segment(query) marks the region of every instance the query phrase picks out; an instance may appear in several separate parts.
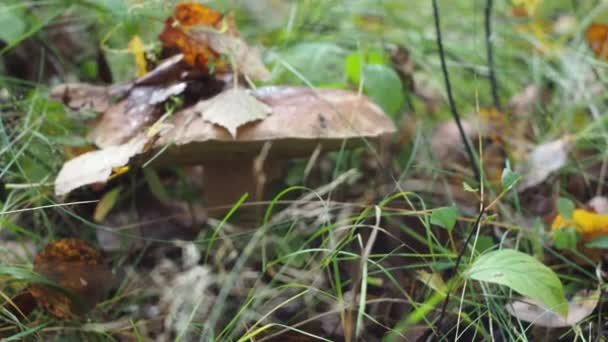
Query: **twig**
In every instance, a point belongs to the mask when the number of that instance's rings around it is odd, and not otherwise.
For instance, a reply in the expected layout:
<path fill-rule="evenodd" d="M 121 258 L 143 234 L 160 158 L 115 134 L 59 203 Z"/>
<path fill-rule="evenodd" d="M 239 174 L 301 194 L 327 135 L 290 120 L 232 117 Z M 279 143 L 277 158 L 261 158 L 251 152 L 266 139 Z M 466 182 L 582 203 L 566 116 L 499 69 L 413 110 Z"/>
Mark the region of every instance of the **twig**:
<path fill-rule="evenodd" d="M 498 84 L 495 71 L 494 54 L 493 50 L 492 33 L 492 15 L 493 0 L 486 0 L 486 4 L 484 13 L 485 27 L 485 36 L 487 56 L 489 71 L 489 79 L 490 81 L 492 98 L 493 98 L 494 107 L 500 111 L 502 111 L 502 107 L 498 93 Z"/>
<path fill-rule="evenodd" d="M 470 166 L 478 182 L 481 183 L 480 171 L 477 166 L 476 159 L 468 139 L 461 124 L 460 116 L 458 112 L 453 98 L 451 85 L 445 59 L 445 53 L 444 51 L 441 33 L 439 12 L 437 2 L 437 0 L 432 0 L 433 9 L 433 13 L 436 31 L 436 38 L 438 47 L 442 70 L 445 82 L 449 105 L 451 112 L 456 123 L 470 160 Z"/>

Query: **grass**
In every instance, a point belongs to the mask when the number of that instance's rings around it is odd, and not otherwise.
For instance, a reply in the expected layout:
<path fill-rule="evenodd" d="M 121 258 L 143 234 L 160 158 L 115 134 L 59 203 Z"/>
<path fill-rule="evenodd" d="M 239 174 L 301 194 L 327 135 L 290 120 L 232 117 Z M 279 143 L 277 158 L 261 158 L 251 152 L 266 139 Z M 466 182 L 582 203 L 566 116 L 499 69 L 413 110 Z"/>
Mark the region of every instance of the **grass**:
<path fill-rule="evenodd" d="M 269 84 L 298 84 L 312 87 L 372 90 L 350 80 L 344 64 L 349 55 L 388 51 L 398 46 L 407 49 L 414 69 L 408 75 L 418 87 L 413 90 L 401 79 L 403 101 L 402 108 L 391 116 L 401 129 L 389 146 L 372 145 L 289 162 L 283 177 L 264 201 L 240 199 L 218 216 L 193 224 L 200 232 L 187 242 L 172 235 L 182 233 L 184 218 L 204 206 L 193 171 L 177 166 L 151 176 L 136 170 L 110 182 L 105 191 L 78 190 L 66 200 L 53 197 L 52 183 L 68 153 L 85 145 L 87 113 L 76 113 L 47 98 L 51 86 L 67 80 L 99 80 L 103 72 L 97 64 L 98 49 L 103 51 L 115 83 L 133 78 L 135 66 L 126 46 L 133 35 L 140 35 L 151 54 L 159 50 L 157 36 L 173 6 L 159 1 L 46 1 L 35 3 L 10 2 L 0 8 L 22 22 L 25 29 L 8 38 L 0 20 L 0 38 L 10 41 L 0 49 L 0 61 L 43 50 L 39 58 L 26 59 L 28 72 L 17 76 L 8 64 L 0 68 L 0 183 L 7 187 L 0 206 L 0 304 L 41 279 L 31 271 L 35 252 L 59 237 L 78 237 L 99 247 L 104 232 L 119 232 L 120 242 L 134 245 L 103 253 L 119 281 L 101 304 L 81 321 L 56 320 L 40 307 L 21 320 L 5 306 L 0 309 L 0 336 L 9 340 L 92 340 L 269 341 L 298 336 L 307 340 L 396 341 L 425 334 L 441 340 L 539 339 L 538 327 L 512 317 L 504 306 L 519 295 L 503 286 L 467 279 L 463 272 L 484 252 L 511 247 L 532 255 L 556 272 L 569 296 L 581 289 L 594 289 L 603 286 L 601 261 L 583 250 L 558 250 L 544 220 L 555 214 L 556 197 L 568 197 L 580 206 L 604 189 L 606 133 L 605 116 L 605 62 L 594 57 L 583 38 L 588 23 L 603 20 L 607 7 L 594 1 L 544 1 L 533 18 L 514 18 L 510 2 L 496 1 L 492 18 L 495 70 L 498 95 L 506 110 L 497 117 L 486 113 L 493 104 L 484 33 L 484 1 L 439 1 L 446 61 L 456 107 L 463 120 L 474 126 L 497 125 L 482 138 L 471 141 L 482 166 L 483 180 L 479 185 L 465 160 L 452 154 L 441 160 L 433 143 L 445 137 L 435 135 L 438 125 L 451 120 L 436 42 L 431 1 L 305 0 L 282 6 L 280 1 L 264 1 L 280 19 L 275 25 L 253 2 L 212 1 L 212 7 L 235 11 L 241 33 L 250 41 L 266 46 L 265 57 L 273 76 Z M 500 176 L 507 159 L 518 169 L 532 146 L 568 135 L 575 137 L 569 163 L 532 191 L 502 190 Z M 603 333 L 603 302 L 595 311 L 574 327 L 550 331 L 557 337 L 594 339 Z M 530 84 L 547 93 L 522 114 L 504 105 Z M 460 208 L 456 227 L 450 232 L 430 222 L 433 209 L 453 204 Z M 120 186 L 123 190 L 106 220 L 95 222 L 92 214 L 103 193 Z M 51 33 L 63 25 L 74 27 L 78 49 L 64 54 Z M 151 205 L 166 197 L 187 210 L 159 209 Z M 460 143 L 457 135 L 438 145 L 443 149 Z M 421 90 L 435 96 L 430 112 Z M 475 225 L 481 202 L 487 211 Z M 463 191 L 464 181 L 477 191 Z M 393 72 L 398 65 L 384 63 Z M 538 209 L 543 200 L 550 209 Z M 150 234 L 135 234 L 137 228 Z"/>

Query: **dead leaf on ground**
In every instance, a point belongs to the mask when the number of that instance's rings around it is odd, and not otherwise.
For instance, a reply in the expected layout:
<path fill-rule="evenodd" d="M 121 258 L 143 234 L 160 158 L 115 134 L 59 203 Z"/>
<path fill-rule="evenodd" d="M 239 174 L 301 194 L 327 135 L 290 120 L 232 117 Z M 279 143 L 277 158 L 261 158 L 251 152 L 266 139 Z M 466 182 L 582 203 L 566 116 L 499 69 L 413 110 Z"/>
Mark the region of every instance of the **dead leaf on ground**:
<path fill-rule="evenodd" d="M 549 175 L 563 167 L 568 162 L 568 155 L 573 143 L 572 137 L 566 135 L 566 137 L 546 143 L 540 145 L 533 149 L 521 167 L 518 167 L 518 171 L 522 176 L 522 181 L 518 187 L 518 191 L 522 191 L 535 186 L 545 181 Z"/>
<path fill-rule="evenodd" d="M 63 239 L 49 243 L 36 257 L 34 263 L 34 271 L 64 288 L 68 293 L 47 285 L 35 284 L 30 286 L 30 293 L 52 315 L 60 319 L 74 319 L 87 313 L 100 301 L 104 298 L 105 294 L 113 284 L 113 275 L 96 249 L 85 242 L 77 239 Z"/>
<path fill-rule="evenodd" d="M 233 17 L 229 15 L 225 16 L 219 12 L 197 3 L 181 3 L 176 5 L 175 15 L 166 20 L 164 30 L 159 37 L 164 47 L 180 50 L 184 56 L 184 62 L 189 65 L 205 72 L 215 71 L 220 72 L 227 71 L 231 59 L 239 71 L 254 80 L 265 80 L 269 78 L 270 74 L 262 62 L 259 52 L 256 48 L 250 47 L 239 35 Z M 227 56 L 227 60 L 221 56 Z"/>
<path fill-rule="evenodd" d="M 104 149 L 86 153 L 68 161 L 64 164 L 55 181 L 55 195 L 62 196 L 79 187 L 96 183 L 103 183 L 107 181 L 115 168 L 126 166 L 131 158 L 136 155 L 143 152 L 145 146 L 149 139 L 146 133 L 142 133 L 137 136 L 125 144 L 116 146 L 112 146 Z"/>
<path fill-rule="evenodd" d="M 568 303 L 568 314 L 566 318 L 562 317 L 546 307 L 540 302 L 530 298 L 523 298 L 506 305 L 506 310 L 512 315 L 522 321 L 529 322 L 537 326 L 552 328 L 566 327 L 570 327 L 580 322 L 590 315 L 594 310 L 598 303 L 600 295 L 600 290 L 591 291 L 587 289 L 579 292 Z"/>
<path fill-rule="evenodd" d="M 539 105 L 541 103 L 543 92 L 541 87 L 535 84 L 532 84 L 525 87 L 522 91 L 517 94 L 513 96 L 509 102 L 509 111 L 512 115 L 523 118 L 529 116 L 533 111 L 535 106 Z"/>
<path fill-rule="evenodd" d="M 246 89 L 234 88 L 223 92 L 211 99 L 202 101 L 196 104 L 195 110 L 199 112 L 204 120 L 226 128 L 232 137 L 236 138 L 238 128 L 246 123 L 255 121 L 262 120 L 272 113 L 272 109 L 268 106 L 251 95 Z"/>
<path fill-rule="evenodd" d="M 564 228 L 574 228 L 582 236 L 583 240 L 587 241 L 604 234 L 608 233 L 608 215 L 595 213 L 584 209 L 575 209 L 572 214 L 572 218 L 565 218 L 560 215 L 557 215 L 551 225 L 552 230 L 556 230 Z"/>
<path fill-rule="evenodd" d="M 608 25 L 601 23 L 593 22 L 587 29 L 585 33 L 585 37 L 587 42 L 597 58 L 604 58 L 604 59 L 608 57 Z"/>

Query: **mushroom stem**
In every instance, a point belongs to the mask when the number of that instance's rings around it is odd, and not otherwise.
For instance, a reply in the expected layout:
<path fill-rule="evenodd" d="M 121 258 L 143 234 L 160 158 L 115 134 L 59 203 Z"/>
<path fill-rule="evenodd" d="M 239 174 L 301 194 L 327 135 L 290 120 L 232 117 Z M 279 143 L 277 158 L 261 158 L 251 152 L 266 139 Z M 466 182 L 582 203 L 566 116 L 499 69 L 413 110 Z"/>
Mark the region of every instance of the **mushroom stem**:
<path fill-rule="evenodd" d="M 248 159 L 244 160 L 217 161 L 204 164 L 203 186 L 206 203 L 213 216 L 226 210 L 214 210 L 215 206 L 224 208 L 235 204 L 245 193 L 249 194 L 248 199 L 258 201 L 264 199 L 265 185 L 274 179 L 280 174 L 280 162 L 276 161 L 266 161 L 261 169 L 258 162 L 257 168 L 255 159 Z"/>

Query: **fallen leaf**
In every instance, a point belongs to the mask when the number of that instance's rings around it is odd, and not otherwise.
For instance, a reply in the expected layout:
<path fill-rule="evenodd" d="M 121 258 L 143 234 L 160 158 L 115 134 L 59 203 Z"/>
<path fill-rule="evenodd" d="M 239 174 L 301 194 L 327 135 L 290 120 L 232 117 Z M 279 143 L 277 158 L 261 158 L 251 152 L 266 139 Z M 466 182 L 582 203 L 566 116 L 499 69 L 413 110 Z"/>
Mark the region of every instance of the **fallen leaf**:
<path fill-rule="evenodd" d="M 195 110 L 199 112 L 204 120 L 226 128 L 232 137 L 236 138 L 238 128 L 246 123 L 255 121 L 262 120 L 272 113 L 272 109 L 267 105 L 260 101 L 250 94 L 247 90 L 238 88 L 233 88 L 219 94 L 211 99 L 202 101 L 196 104 Z"/>
<path fill-rule="evenodd" d="M 518 192 L 535 186 L 543 182 L 549 175 L 563 167 L 568 162 L 568 153 L 572 146 L 572 138 L 569 136 L 539 145 L 528 155 L 527 159 L 522 166 L 518 168 L 518 173 L 522 174 L 522 180 L 518 188 Z"/>
<path fill-rule="evenodd" d="M 568 313 L 566 318 L 559 315 L 544 306 L 540 301 L 530 298 L 522 298 L 506 305 L 506 310 L 513 316 L 522 321 L 529 322 L 536 326 L 552 328 L 566 327 L 570 327 L 580 322 L 592 313 L 597 305 L 600 297 L 600 290 L 591 291 L 584 290 L 578 292 L 568 303 Z"/>
<path fill-rule="evenodd" d="M 62 196 L 79 187 L 95 183 L 106 182 L 112 173 L 113 168 L 125 166 L 132 157 L 144 151 L 144 147 L 148 141 L 147 135 L 143 133 L 124 144 L 86 153 L 68 161 L 64 164 L 55 181 L 55 195 Z"/>
<path fill-rule="evenodd" d="M 512 0 L 512 3 L 515 8 L 518 8 L 524 11 L 525 11 L 525 16 L 533 16 L 535 13 L 540 4 L 541 4 L 542 0 Z"/>
<path fill-rule="evenodd" d="M 608 57 L 608 25 L 600 23 L 592 23 L 587 29 L 585 33 L 585 37 L 588 44 L 594 53 L 597 58 L 604 58 Z"/>
<path fill-rule="evenodd" d="M 575 209 L 572 214 L 572 218 L 566 218 L 561 215 L 557 215 L 551 225 L 553 231 L 564 228 L 574 228 L 578 233 L 582 235 L 583 240 L 590 240 L 600 235 L 608 233 L 608 215 L 604 214 L 599 214 L 588 211 L 584 209 Z"/>
<path fill-rule="evenodd" d="M 30 293 L 50 314 L 60 319 L 74 319 L 87 313 L 100 301 L 104 298 L 107 291 L 113 284 L 113 277 L 111 272 L 96 249 L 85 242 L 77 239 L 63 239 L 49 243 L 36 257 L 34 263 L 34 271 L 62 287 L 68 293 L 47 285 L 35 284 L 30 286 Z"/>
<path fill-rule="evenodd" d="M 133 54 L 134 59 L 137 69 L 137 76 L 139 77 L 144 76 L 147 72 L 147 63 L 145 57 L 145 53 L 144 55 L 145 50 L 143 42 L 139 36 L 135 35 L 131 40 L 128 45 L 128 49 L 131 54 Z"/>
<path fill-rule="evenodd" d="M 113 105 L 101 116 L 89 133 L 88 138 L 92 142 L 99 147 L 103 148 L 123 144 L 136 135 L 147 125 L 157 120 L 162 112 L 161 108 L 157 106 L 171 97 L 180 94 L 186 89 L 186 82 L 181 82 L 170 85 L 155 85 L 137 86 L 133 88 L 126 99 Z"/>
<path fill-rule="evenodd" d="M 259 51 L 255 48 L 251 47 L 240 37 L 235 25 L 234 18 L 230 15 L 225 16 L 220 13 L 198 3 L 181 3 L 176 6 L 174 17 L 170 17 L 166 20 L 164 29 L 159 38 L 166 48 L 179 49 L 183 54 L 185 63 L 206 72 L 217 71 L 222 72 L 227 70 L 230 61 L 234 63 L 238 71 L 254 80 L 267 80 L 270 74 L 262 62 Z M 228 61 L 222 58 L 222 56 L 228 56 Z"/>

